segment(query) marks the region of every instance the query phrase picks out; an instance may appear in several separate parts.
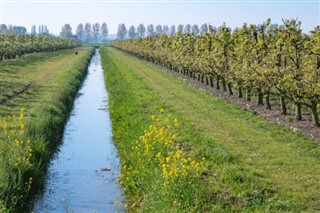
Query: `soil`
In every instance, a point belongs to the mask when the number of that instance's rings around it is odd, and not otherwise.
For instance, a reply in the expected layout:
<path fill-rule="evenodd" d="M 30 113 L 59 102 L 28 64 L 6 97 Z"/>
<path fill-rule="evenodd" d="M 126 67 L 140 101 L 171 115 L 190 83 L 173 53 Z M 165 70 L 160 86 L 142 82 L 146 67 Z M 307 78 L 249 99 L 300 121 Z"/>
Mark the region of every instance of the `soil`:
<path fill-rule="evenodd" d="M 287 110 L 287 115 L 283 115 L 281 109 L 280 103 L 275 102 L 271 102 L 271 106 L 272 110 L 268 110 L 265 105 L 258 105 L 256 100 L 253 96 L 251 102 L 246 101 L 245 97 L 243 98 L 238 98 L 238 91 L 236 90 L 233 91 L 234 95 L 229 95 L 228 92 L 223 92 L 222 88 L 219 90 L 206 84 L 201 82 L 186 75 L 167 69 L 167 71 L 172 75 L 182 79 L 186 83 L 195 88 L 205 91 L 209 94 L 215 97 L 226 100 L 228 103 L 236 104 L 246 111 L 249 111 L 256 115 L 268 120 L 275 122 L 280 125 L 284 126 L 290 130 L 298 134 L 315 140 L 317 143 L 320 142 L 320 128 L 314 126 L 312 122 L 312 118 L 310 113 L 303 113 L 301 122 L 295 119 L 294 111 Z M 245 96 L 245 94 L 242 95 Z"/>

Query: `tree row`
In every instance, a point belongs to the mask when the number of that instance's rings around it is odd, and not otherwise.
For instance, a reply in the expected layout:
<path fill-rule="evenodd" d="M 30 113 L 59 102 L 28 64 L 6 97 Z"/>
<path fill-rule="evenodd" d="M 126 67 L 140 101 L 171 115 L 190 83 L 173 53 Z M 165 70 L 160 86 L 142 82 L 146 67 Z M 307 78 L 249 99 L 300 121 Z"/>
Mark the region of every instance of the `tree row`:
<path fill-rule="evenodd" d="M 176 34 L 177 33 L 182 33 L 186 34 L 193 33 L 194 35 L 203 34 L 207 32 L 208 32 L 209 28 L 208 24 L 204 24 L 199 27 L 199 26 L 195 24 L 193 25 L 189 24 L 185 25 L 180 24 L 176 26 L 174 25 L 170 26 L 166 25 L 156 25 L 150 24 L 146 26 L 142 24 L 140 24 L 136 27 L 133 25 L 128 28 L 130 29 L 127 29 L 124 23 L 122 23 L 118 25 L 117 38 L 121 40 L 129 38 L 129 39 L 148 36 L 148 37 L 162 35 L 168 35 L 172 36 Z"/>
<path fill-rule="evenodd" d="M 60 50 L 65 49 L 73 48 L 80 45 L 80 42 L 74 39 L 63 39 L 59 38 L 40 35 L 23 35 L 11 34 L 9 35 L 0 35 L 0 61 L 7 59 L 13 59 L 21 56 L 28 53 L 41 52 L 48 52 Z"/>
<path fill-rule="evenodd" d="M 180 33 L 170 36 L 164 34 L 142 38 L 126 40 L 118 40 L 111 42 L 113 46 L 153 62 L 198 79 L 202 82 L 233 95 L 235 89 L 240 99 L 245 97 L 250 102 L 253 95 L 257 96 L 258 105 L 264 105 L 271 110 L 270 98 L 279 98 L 283 115 L 287 113 L 288 102 L 293 103 L 295 107 L 295 116 L 297 120 L 302 120 L 302 106 L 310 109 L 314 125 L 319 126 L 318 106 L 320 99 L 320 25 L 308 34 L 303 33 L 301 29 L 301 22 L 293 19 L 284 20 L 281 26 L 275 25 L 269 20 L 259 25 L 249 25 L 245 23 L 242 27 L 232 30 L 224 24 L 217 28 L 209 27 L 209 31 L 199 35 L 191 33 L 186 34 Z"/>
<path fill-rule="evenodd" d="M 75 35 L 72 34 L 72 29 L 70 25 L 69 24 L 65 24 L 62 28 L 60 35 L 61 38 L 76 38 L 82 42 L 89 43 L 105 43 L 108 41 L 108 37 L 109 29 L 108 31 L 108 26 L 105 22 L 100 25 L 99 23 L 90 24 L 90 23 L 81 24 L 83 23 L 78 24 Z"/>

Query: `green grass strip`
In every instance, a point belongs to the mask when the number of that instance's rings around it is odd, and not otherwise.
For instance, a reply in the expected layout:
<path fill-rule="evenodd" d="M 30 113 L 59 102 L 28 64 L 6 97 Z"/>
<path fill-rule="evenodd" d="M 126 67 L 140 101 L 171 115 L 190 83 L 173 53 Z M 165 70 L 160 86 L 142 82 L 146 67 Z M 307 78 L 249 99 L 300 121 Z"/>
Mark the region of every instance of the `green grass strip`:
<path fill-rule="evenodd" d="M 273 123 L 256 116 L 222 100 L 211 97 L 206 93 L 190 87 L 183 81 L 172 76 L 161 68 L 112 48 L 102 48 L 102 61 L 105 72 L 105 76 L 110 96 L 110 107 L 115 141 L 119 149 L 122 166 L 128 164 L 132 164 L 132 159 L 128 158 L 126 152 L 130 152 L 135 143 L 151 123 L 150 116 L 157 114 L 160 108 L 164 108 L 178 118 L 181 124 L 178 130 L 180 135 L 178 144 L 183 144 L 184 150 L 191 150 L 196 160 L 205 157 L 208 166 L 207 171 L 203 173 L 201 179 L 202 184 L 199 189 L 203 195 L 191 206 L 179 210 L 188 212 L 191 208 L 195 211 L 247 211 L 270 212 L 289 211 L 294 212 L 319 210 L 320 204 L 320 181 L 319 149 L 314 141 L 304 138 Z M 142 204 L 139 208 L 143 212 L 149 205 L 158 210 L 166 210 L 166 206 L 155 206 L 156 199 L 152 201 L 151 194 L 147 195 L 149 204 L 145 202 L 146 195 L 138 190 L 127 192 L 130 205 L 135 203 Z M 124 187 L 133 184 L 124 182 Z"/>
<path fill-rule="evenodd" d="M 4 104 L 0 106 L 1 127 L 0 132 L 0 171 L 0 212 L 23 212 L 28 208 L 30 195 L 43 186 L 47 164 L 61 139 L 65 123 L 73 106 L 73 102 L 77 92 L 86 74 L 89 61 L 93 52 L 93 48 L 87 47 L 80 47 L 73 49 L 60 51 L 49 53 L 41 53 L 26 55 L 16 60 L 4 61 L 0 62 L 1 69 L 0 72 L 0 94 L 0 98 L 7 98 L 21 90 L 26 85 L 31 85 L 28 89 L 15 97 L 10 99 Z M 17 134 L 23 127 L 25 131 L 23 134 Z M 5 133 L 7 127 L 8 132 L 12 131 L 9 136 Z M 25 109 L 20 114 L 21 108 Z M 77 50 L 78 54 L 74 54 Z"/>

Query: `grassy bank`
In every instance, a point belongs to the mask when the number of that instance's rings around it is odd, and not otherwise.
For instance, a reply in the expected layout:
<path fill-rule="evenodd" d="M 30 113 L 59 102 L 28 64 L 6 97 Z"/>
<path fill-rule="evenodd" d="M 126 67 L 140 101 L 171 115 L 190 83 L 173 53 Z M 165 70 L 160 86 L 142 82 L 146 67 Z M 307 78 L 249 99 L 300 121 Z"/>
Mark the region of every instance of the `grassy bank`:
<path fill-rule="evenodd" d="M 1 171 L 0 176 L 0 207 L 3 206 L 3 211 L 16 212 L 20 212 L 26 209 L 29 195 L 43 185 L 46 167 L 52 153 L 57 146 L 62 134 L 63 128 L 73 104 L 76 93 L 86 73 L 86 69 L 93 50 L 91 47 L 80 47 L 70 50 L 66 50 L 49 53 L 32 54 L 24 56 L 16 60 L 4 61 L 0 62 L 1 69 L 0 76 L 0 99 L 1 103 L 0 107 L 1 127 L 1 148 L 0 167 Z"/>
<path fill-rule="evenodd" d="M 245 111 L 222 100 L 216 99 L 203 92 L 190 87 L 180 79 L 176 79 L 160 68 L 119 51 L 112 48 L 103 48 L 102 53 L 102 61 L 105 72 L 105 76 L 110 96 L 110 107 L 115 141 L 119 149 L 122 166 L 121 171 L 122 175 L 121 180 L 128 196 L 128 209 L 134 211 L 138 209 L 145 211 L 173 209 L 177 211 L 262 211 L 281 212 L 285 211 L 298 212 L 304 211 L 315 212 L 320 208 L 320 183 L 318 177 L 320 177 L 319 150 L 316 143 Z M 205 160 L 200 176 L 192 176 L 199 181 L 194 192 L 195 197 L 191 197 L 188 193 L 188 185 L 182 190 L 183 198 L 176 197 L 178 192 L 177 187 L 167 188 L 160 184 L 156 189 L 145 187 L 158 179 L 151 176 L 138 175 L 146 169 L 145 163 L 156 172 L 158 164 L 146 157 L 139 161 L 139 151 L 142 147 L 134 148 L 141 144 L 145 144 L 143 136 L 149 133 L 149 126 L 156 125 L 152 119 L 152 115 L 161 116 L 160 109 L 164 109 L 166 114 L 172 114 L 179 122 L 178 127 L 174 128 L 173 133 L 179 135 L 174 141 L 177 149 L 181 150 L 198 162 Z M 188 199 L 193 199 L 190 204 L 180 203 Z M 137 169 L 128 170 L 130 166 Z M 160 178 L 164 173 L 159 173 Z"/>

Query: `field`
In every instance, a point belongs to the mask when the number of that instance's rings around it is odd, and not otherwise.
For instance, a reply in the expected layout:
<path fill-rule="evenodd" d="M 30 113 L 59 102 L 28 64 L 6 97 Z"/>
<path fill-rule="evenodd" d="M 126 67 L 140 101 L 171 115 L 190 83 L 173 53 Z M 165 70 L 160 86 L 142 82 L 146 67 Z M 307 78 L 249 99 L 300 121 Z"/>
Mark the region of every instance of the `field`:
<path fill-rule="evenodd" d="M 312 140 L 305 138 L 274 123 L 266 120 L 217 98 L 213 98 L 205 92 L 189 87 L 185 82 L 172 76 L 164 69 L 112 48 L 101 49 L 107 84 L 110 95 L 110 109 L 113 121 L 113 128 L 115 141 L 119 149 L 123 172 L 131 165 L 138 168 L 144 168 L 140 165 L 149 163 L 139 160 L 136 154 L 130 155 L 134 149 L 135 143 L 152 122 L 151 115 L 158 115 L 160 108 L 176 117 L 180 124 L 177 130 L 179 136 L 175 143 L 183 150 L 198 161 L 204 158 L 206 165 L 198 180 L 199 184 L 196 191 L 190 192 L 175 202 L 172 198 L 177 187 L 172 187 L 172 191 L 168 189 L 160 195 L 147 188 L 143 187 L 145 179 L 127 172 L 122 184 L 129 196 L 128 209 L 132 211 L 139 209 L 166 211 L 171 208 L 177 211 L 262 211 L 281 212 L 285 211 L 298 212 L 304 211 L 311 212 L 319 210 L 319 203 L 320 199 L 318 178 L 320 174 L 318 145 Z M 191 192 L 198 195 L 198 200 L 189 206 L 174 205 L 189 196 Z M 159 197 L 163 197 L 163 202 L 157 202 Z"/>
<path fill-rule="evenodd" d="M 240 106 L 231 104 L 204 91 L 192 87 L 184 80 L 168 69 L 108 46 L 101 46 L 100 51 L 106 85 L 109 95 L 109 109 L 112 122 L 113 140 L 118 149 L 121 163 L 119 182 L 122 186 L 126 195 L 125 206 L 128 212 L 231 212 L 235 211 L 250 212 L 314 212 L 319 211 L 320 205 L 319 179 L 320 173 L 318 142 L 261 117 L 252 112 L 243 110 Z M 1 130 L 0 159 L 0 204 L 0 212 L 16 212 L 28 209 L 34 193 L 43 187 L 46 170 L 52 154 L 56 151 L 77 92 L 85 75 L 89 60 L 93 53 L 93 46 L 86 45 L 72 49 L 52 52 L 27 54 L 15 59 L 1 61 L 0 83 L 0 104 Z"/>
<path fill-rule="evenodd" d="M 141 213 L 260 212 L 320 212 L 320 0 L 169 0 L 66 0 L 0 0 L 0 213 L 80 213 L 85 212 L 107 213 L 116 212 Z"/>
<path fill-rule="evenodd" d="M 93 47 L 78 47 L 74 49 L 58 51 L 49 53 L 39 53 L 29 54 L 13 60 L 5 60 L 0 62 L 1 69 L 0 76 L 0 95 L 1 141 L 0 148 L 1 152 L 0 163 L 0 212 L 3 211 L 15 212 L 27 209 L 30 199 L 30 195 L 43 186 L 47 164 L 60 141 L 65 122 L 73 105 L 75 95 L 85 75 L 88 62 L 92 53 Z"/>

